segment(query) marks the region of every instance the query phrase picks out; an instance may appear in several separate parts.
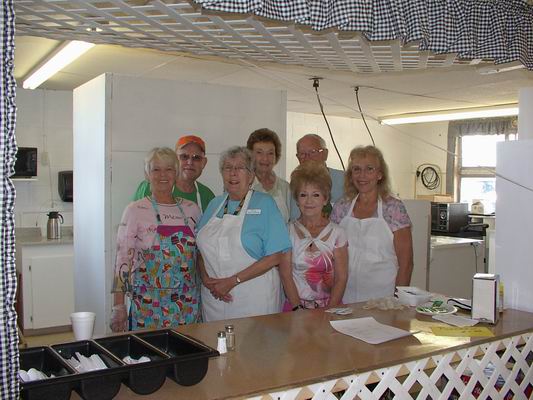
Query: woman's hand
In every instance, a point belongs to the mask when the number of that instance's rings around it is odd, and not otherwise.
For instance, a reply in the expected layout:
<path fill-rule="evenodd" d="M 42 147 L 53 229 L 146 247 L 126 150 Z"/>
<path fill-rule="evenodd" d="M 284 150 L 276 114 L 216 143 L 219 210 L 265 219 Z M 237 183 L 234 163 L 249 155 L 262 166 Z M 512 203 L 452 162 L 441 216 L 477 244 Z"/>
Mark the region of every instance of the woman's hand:
<path fill-rule="evenodd" d="M 208 278 L 208 284 L 203 283 L 210 291 L 213 296 L 218 299 L 225 302 L 232 302 L 232 297 L 229 292 L 235 287 L 237 283 L 235 277 L 231 277 L 216 279 L 218 278 Z"/>
<path fill-rule="evenodd" d="M 113 332 L 123 332 L 127 330 L 128 326 L 127 327 L 128 318 L 125 304 L 118 304 L 114 306 L 113 305 L 110 322 L 110 326 Z"/>

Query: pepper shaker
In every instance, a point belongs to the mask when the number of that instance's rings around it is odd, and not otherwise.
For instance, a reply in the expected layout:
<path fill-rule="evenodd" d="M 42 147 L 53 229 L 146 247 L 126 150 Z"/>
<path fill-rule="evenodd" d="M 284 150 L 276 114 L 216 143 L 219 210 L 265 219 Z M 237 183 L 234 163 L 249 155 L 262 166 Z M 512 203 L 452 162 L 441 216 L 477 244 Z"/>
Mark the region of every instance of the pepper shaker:
<path fill-rule="evenodd" d="M 217 343 L 217 350 L 220 354 L 224 354 L 227 353 L 226 337 L 226 333 L 223 331 L 219 331 L 217 337 L 218 338 Z"/>
<path fill-rule="evenodd" d="M 235 337 L 234 326 L 232 325 L 226 325 L 225 328 L 226 337 L 226 341 L 227 351 L 231 351 L 235 350 Z"/>

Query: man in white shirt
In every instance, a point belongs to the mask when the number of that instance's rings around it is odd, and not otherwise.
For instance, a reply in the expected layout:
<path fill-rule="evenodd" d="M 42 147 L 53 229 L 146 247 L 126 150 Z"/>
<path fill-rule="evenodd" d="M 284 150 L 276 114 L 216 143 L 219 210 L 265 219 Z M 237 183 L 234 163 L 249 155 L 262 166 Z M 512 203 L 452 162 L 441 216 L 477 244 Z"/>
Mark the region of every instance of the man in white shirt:
<path fill-rule="evenodd" d="M 318 135 L 314 134 L 307 134 L 298 140 L 296 145 L 297 151 L 296 155 L 300 164 L 310 160 L 324 163 L 327 166 L 326 162 L 328 157 L 328 150 L 324 139 Z M 325 206 L 325 212 L 330 213 L 333 204 L 344 195 L 344 171 L 327 167 L 332 181 L 330 205 Z M 291 203 L 291 220 L 295 220 L 299 217 L 300 213 L 295 201 L 292 198 Z"/>

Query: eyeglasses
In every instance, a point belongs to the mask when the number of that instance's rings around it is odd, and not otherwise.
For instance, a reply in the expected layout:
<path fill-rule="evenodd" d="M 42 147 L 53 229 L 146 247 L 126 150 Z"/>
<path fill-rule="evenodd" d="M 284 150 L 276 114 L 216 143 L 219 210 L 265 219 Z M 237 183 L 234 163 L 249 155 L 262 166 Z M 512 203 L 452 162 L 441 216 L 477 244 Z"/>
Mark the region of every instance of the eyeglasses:
<path fill-rule="evenodd" d="M 320 154 L 325 150 L 322 148 L 318 148 L 320 149 L 316 149 L 310 150 L 306 152 L 300 152 L 296 153 L 296 156 L 299 158 L 309 158 L 315 155 Z"/>
<path fill-rule="evenodd" d="M 362 168 L 358 166 L 355 166 L 351 168 L 352 174 L 355 175 L 359 175 L 364 172 L 365 174 L 370 175 L 376 172 L 377 171 L 377 167 L 368 165 L 370 166 L 367 166 Z"/>
<path fill-rule="evenodd" d="M 180 153 L 182 154 L 178 154 L 178 159 L 183 162 L 187 162 L 190 158 L 193 162 L 199 162 L 203 160 L 204 158 L 204 156 L 198 154 L 194 154 L 190 155 L 185 153 Z"/>
<path fill-rule="evenodd" d="M 249 168 L 245 166 L 240 165 L 236 166 L 228 165 L 226 165 L 222 167 L 222 171 L 226 173 L 231 173 L 232 171 L 236 171 L 237 173 L 245 171 L 249 171 Z"/>

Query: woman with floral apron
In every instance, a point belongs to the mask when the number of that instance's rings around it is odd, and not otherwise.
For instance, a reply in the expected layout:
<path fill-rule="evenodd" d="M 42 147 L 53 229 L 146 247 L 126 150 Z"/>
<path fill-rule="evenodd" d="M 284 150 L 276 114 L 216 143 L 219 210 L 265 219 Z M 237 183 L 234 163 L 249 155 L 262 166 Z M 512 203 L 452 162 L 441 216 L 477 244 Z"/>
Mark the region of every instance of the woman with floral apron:
<path fill-rule="evenodd" d="M 172 198 L 172 184 L 175 174 L 175 155 L 172 150 L 159 149 L 151 157 L 147 165 L 147 174 L 154 189 L 152 198 L 147 197 L 132 203 L 126 208 L 119 229 L 117 239 L 117 258 L 114 288 L 115 300 L 111 321 L 113 331 L 125 330 L 128 318 L 130 330 L 162 328 L 198 322 L 200 318 L 200 294 L 195 262 L 197 250 L 194 232 L 195 222 L 200 217 L 200 211 L 197 205 L 190 201 Z M 128 313 L 123 302 L 124 295 L 129 296 L 131 305 Z"/>

